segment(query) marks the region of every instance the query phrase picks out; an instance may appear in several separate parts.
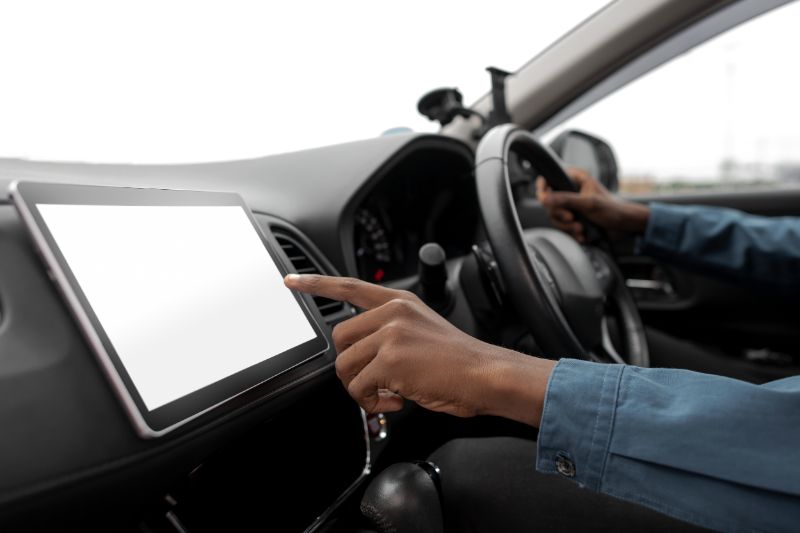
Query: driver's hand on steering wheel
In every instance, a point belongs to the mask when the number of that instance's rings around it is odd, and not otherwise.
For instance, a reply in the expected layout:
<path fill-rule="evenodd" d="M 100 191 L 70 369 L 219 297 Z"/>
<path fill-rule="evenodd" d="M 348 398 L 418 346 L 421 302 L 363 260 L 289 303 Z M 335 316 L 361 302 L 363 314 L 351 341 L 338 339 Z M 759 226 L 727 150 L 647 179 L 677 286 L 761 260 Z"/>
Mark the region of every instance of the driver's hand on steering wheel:
<path fill-rule="evenodd" d="M 337 325 L 333 331 L 333 339 L 337 353 L 336 372 L 349 394 L 369 413 L 397 411 L 402 408 L 404 398 L 410 400 L 428 409 L 463 417 L 485 414 L 495 415 L 538 426 L 541 416 L 547 382 L 555 362 L 530 356 L 483 342 L 462 332 L 431 309 L 412 293 L 388 288 L 351 278 L 290 274 L 285 279 L 286 286 L 302 292 L 349 302 L 365 312 Z"/>
<path fill-rule="evenodd" d="M 624 201 L 611 193 L 599 182 L 582 169 L 571 168 L 566 171 L 579 188 L 579 192 L 554 191 L 547 184 L 544 178 L 540 176 L 536 181 L 537 198 L 547 211 L 554 226 L 570 234 L 581 243 L 585 241 L 585 229 L 582 223 L 576 219 L 575 213 L 581 213 L 586 219 L 607 230 L 631 233 L 641 233 L 645 230 L 650 212 L 647 206 L 633 202 Z"/>

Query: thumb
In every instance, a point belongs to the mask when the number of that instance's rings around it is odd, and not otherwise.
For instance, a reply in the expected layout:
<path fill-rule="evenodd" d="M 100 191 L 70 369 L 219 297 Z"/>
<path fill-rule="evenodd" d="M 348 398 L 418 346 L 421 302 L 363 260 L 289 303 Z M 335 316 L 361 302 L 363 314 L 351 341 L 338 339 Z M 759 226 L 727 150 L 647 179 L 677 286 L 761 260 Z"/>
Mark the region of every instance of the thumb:
<path fill-rule="evenodd" d="M 593 186 L 602 188 L 602 185 L 588 172 L 580 168 L 575 167 L 571 167 L 565 170 L 569 176 L 575 183 L 578 187 L 579 190 L 583 190 L 587 186 Z"/>

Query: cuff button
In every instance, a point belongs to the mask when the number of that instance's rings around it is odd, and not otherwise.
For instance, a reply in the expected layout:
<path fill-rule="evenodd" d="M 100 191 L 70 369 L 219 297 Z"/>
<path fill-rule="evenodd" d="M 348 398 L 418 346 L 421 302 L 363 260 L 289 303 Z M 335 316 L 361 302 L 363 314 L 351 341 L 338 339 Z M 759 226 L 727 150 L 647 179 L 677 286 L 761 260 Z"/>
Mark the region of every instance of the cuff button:
<path fill-rule="evenodd" d="M 571 478 L 575 476 L 576 472 L 575 466 L 572 460 L 563 455 L 559 454 L 556 458 L 555 462 L 558 473 L 566 477 Z"/>

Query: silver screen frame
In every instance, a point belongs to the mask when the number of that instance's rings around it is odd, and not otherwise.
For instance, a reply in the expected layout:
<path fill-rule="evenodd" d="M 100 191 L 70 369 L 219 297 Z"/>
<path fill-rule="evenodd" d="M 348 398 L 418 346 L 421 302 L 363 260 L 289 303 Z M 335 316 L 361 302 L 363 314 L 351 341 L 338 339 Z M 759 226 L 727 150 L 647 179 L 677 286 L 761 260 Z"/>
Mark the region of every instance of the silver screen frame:
<path fill-rule="evenodd" d="M 224 405 L 269 381 L 330 350 L 330 343 L 326 335 L 322 334 L 320 326 L 304 298 L 299 301 L 319 338 L 324 339 L 324 348 L 310 356 L 238 392 L 161 429 L 155 429 L 149 425 L 119 372 L 85 307 L 53 250 L 44 232 L 34 215 L 27 199 L 20 190 L 21 180 L 15 180 L 9 186 L 9 194 L 45 265 L 48 275 L 58 288 L 75 318 L 83 334 L 100 364 L 102 370 L 108 380 L 138 435 L 143 438 L 150 439 L 161 437 Z M 260 236 L 264 240 L 263 230 L 243 201 L 242 206 Z M 90 187 L 100 189 L 124 189 L 119 187 L 76 185 L 76 187 Z M 165 189 L 145 188 L 135 189 L 157 191 Z M 172 189 L 177 192 L 198 192 Z M 35 182 L 41 185 L 48 185 L 41 182 Z"/>

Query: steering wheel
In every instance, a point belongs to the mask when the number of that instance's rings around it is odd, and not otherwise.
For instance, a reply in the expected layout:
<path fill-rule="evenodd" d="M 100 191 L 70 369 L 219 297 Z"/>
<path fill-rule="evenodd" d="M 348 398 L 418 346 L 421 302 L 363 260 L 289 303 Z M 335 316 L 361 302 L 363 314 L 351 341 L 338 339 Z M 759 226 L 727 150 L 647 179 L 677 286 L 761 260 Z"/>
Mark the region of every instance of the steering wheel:
<path fill-rule="evenodd" d="M 530 134 L 512 124 L 496 126 L 484 136 L 477 149 L 475 175 L 480 208 L 487 237 L 506 288 L 506 295 L 544 355 L 554 358 L 565 356 L 601 361 L 649 366 L 649 355 L 643 327 L 636 305 L 615 262 L 599 246 L 583 246 L 563 232 L 549 228 L 521 229 L 509 177 L 509 155 L 513 153 L 527 160 L 554 190 L 577 190 L 554 153 Z M 612 341 L 609 322 L 613 319 L 619 323 L 624 357 L 619 354 Z"/>

